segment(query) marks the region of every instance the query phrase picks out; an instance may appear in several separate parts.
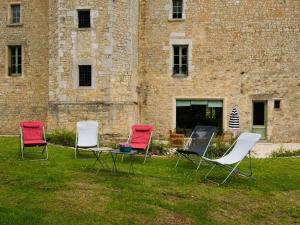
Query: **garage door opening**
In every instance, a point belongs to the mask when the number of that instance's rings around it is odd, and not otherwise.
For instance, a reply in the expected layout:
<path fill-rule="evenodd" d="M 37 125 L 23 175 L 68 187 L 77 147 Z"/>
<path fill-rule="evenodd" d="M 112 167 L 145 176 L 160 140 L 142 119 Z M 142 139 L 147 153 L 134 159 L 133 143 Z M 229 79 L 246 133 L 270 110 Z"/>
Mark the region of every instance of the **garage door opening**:
<path fill-rule="evenodd" d="M 187 136 L 189 136 L 195 126 L 200 125 L 216 126 L 218 128 L 218 132 L 222 134 L 223 128 L 223 101 L 201 100 L 176 100 L 176 132 L 183 133 Z"/>

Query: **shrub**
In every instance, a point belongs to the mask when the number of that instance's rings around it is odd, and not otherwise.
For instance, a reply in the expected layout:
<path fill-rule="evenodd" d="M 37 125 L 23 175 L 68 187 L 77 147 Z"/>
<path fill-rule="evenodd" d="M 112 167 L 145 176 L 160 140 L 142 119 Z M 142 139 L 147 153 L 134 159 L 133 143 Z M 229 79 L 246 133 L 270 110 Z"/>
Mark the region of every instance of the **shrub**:
<path fill-rule="evenodd" d="M 233 138 L 226 141 L 224 141 L 222 137 L 217 137 L 213 139 L 212 143 L 209 148 L 207 152 L 207 156 L 210 158 L 217 158 L 223 156 L 223 155 L 234 142 L 236 140 Z"/>
<path fill-rule="evenodd" d="M 276 151 L 272 152 L 271 157 L 275 158 L 278 157 L 289 157 L 300 156 L 300 149 L 293 151 L 285 149 L 282 147 L 280 148 Z"/>
<path fill-rule="evenodd" d="M 47 140 L 51 143 L 66 146 L 74 147 L 75 143 L 75 139 L 76 137 L 74 132 L 66 130 L 57 130 L 47 135 Z"/>
<path fill-rule="evenodd" d="M 166 155 L 169 151 L 169 145 L 162 142 L 154 141 L 152 141 L 149 147 L 149 151 L 153 152 L 151 153 L 153 154 Z"/>

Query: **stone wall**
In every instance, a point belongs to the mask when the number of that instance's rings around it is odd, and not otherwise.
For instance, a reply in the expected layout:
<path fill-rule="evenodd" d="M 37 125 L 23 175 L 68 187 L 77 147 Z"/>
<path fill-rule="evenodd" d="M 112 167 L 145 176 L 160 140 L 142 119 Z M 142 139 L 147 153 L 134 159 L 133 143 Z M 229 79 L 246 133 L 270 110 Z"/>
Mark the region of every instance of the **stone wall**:
<path fill-rule="evenodd" d="M 48 0 L 21 0 L 17 1 L 9 0 L 1 0 L 0 3 L 0 89 L 0 119 L 1 123 L 0 130 L 0 134 L 16 134 L 18 131 L 18 123 L 22 120 L 40 120 L 45 121 L 47 117 L 48 101 Z M 22 45 L 22 54 L 23 70 L 21 76 L 15 77 L 8 76 L 8 63 L 9 59 L 8 46 L 12 45 Z M 17 25 L 10 25 L 8 18 L 10 7 L 10 3 L 17 3 L 21 3 L 21 9 L 22 13 L 21 20 L 21 24 Z"/>
<path fill-rule="evenodd" d="M 101 135 L 110 134 L 122 136 L 127 135 L 132 124 L 138 121 L 137 93 L 136 88 L 137 84 L 138 56 L 138 2 L 134 0 L 124 0 L 120 1 L 102 0 L 78 1 L 57 0 L 51 1 L 50 10 L 53 16 L 49 17 L 51 29 L 50 46 L 49 119 L 48 123 L 50 130 L 61 128 L 74 129 L 76 121 L 90 119 L 99 120 Z M 91 64 L 93 69 L 93 87 L 87 88 L 78 87 L 78 69 L 79 64 Z M 77 9 L 90 9 L 91 15 L 91 28 L 84 29 L 78 28 Z"/>
<path fill-rule="evenodd" d="M 175 21 L 169 19 L 170 0 L 143 0 L 141 4 L 140 53 L 140 71 L 141 105 L 143 122 L 154 124 L 156 128 L 156 136 L 161 137 L 166 137 L 169 129 L 175 128 L 176 114 L 175 99 L 183 98 L 192 99 L 220 99 L 224 101 L 224 128 L 227 129 L 229 116 L 232 107 L 236 104 L 240 113 L 241 131 L 252 130 L 252 100 L 268 100 L 267 138 L 271 141 L 293 142 L 300 141 L 300 81 L 299 77 L 300 65 L 299 45 L 300 41 L 299 29 L 300 15 L 300 2 L 296 0 L 277 1 L 273 0 L 257 0 L 197 1 L 185 0 L 185 20 Z M 191 52 L 190 59 L 189 75 L 185 78 L 172 78 L 171 52 L 173 43 L 188 43 Z M 281 110 L 274 110 L 273 104 L 274 99 L 281 99 Z"/>
<path fill-rule="evenodd" d="M 99 121 L 102 135 L 119 137 L 127 135 L 130 127 L 135 122 L 151 123 L 156 127 L 155 138 L 166 138 L 169 130 L 176 127 L 176 99 L 214 99 L 223 100 L 224 107 L 223 126 L 227 130 L 229 115 L 233 105 L 237 105 L 240 115 L 241 131 L 252 130 L 252 101 L 257 100 L 268 101 L 267 139 L 274 142 L 299 142 L 300 124 L 300 83 L 299 79 L 300 63 L 299 44 L 300 4 L 299 0 L 246 0 L 206 1 L 184 0 L 184 19 L 174 21 L 171 17 L 171 0 L 91 0 L 87 1 L 75 0 L 19 0 L 22 5 L 23 21 L 20 26 L 7 26 L 8 5 L 15 0 L 0 1 L 0 51 L 5 54 L 0 54 L 0 118 L 2 122 L 0 134 L 16 134 L 18 121 L 26 119 L 37 119 L 47 121 L 49 131 L 62 128 L 73 130 L 77 121 L 90 119 Z M 173 44 L 189 44 L 189 73 L 187 77 L 176 78 L 172 77 L 172 48 Z M 7 72 L 7 45 L 23 45 L 23 73 L 21 77 L 8 77 Z M 91 88 L 78 87 L 78 68 L 79 64 L 91 64 L 93 69 L 93 83 Z M 81 9 L 91 9 L 91 28 L 79 30 L 77 12 Z M 276 111 L 272 105 L 276 99 L 281 99 L 281 109 Z"/>

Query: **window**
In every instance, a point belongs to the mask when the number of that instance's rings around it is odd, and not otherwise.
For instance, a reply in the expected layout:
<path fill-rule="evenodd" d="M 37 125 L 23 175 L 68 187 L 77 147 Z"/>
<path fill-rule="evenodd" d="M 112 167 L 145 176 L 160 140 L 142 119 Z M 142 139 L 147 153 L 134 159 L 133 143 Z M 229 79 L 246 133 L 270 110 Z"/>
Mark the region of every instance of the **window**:
<path fill-rule="evenodd" d="M 90 65 L 79 65 L 79 86 L 82 87 L 88 87 L 92 86 L 92 66 Z"/>
<path fill-rule="evenodd" d="M 274 100 L 274 109 L 280 109 L 280 105 L 281 101 L 279 100 Z"/>
<path fill-rule="evenodd" d="M 174 53 L 173 72 L 174 75 L 187 75 L 188 73 L 188 45 L 174 45 L 173 48 Z"/>
<path fill-rule="evenodd" d="M 173 5 L 173 17 L 171 18 L 176 19 L 182 19 L 183 17 L 183 0 L 174 0 L 172 1 Z"/>
<path fill-rule="evenodd" d="M 78 27 L 81 28 L 89 28 L 91 27 L 90 22 L 90 10 L 78 10 Z"/>
<path fill-rule="evenodd" d="M 9 46 L 9 76 L 17 76 L 22 74 L 22 47 L 20 46 Z"/>
<path fill-rule="evenodd" d="M 10 19 L 10 23 L 13 24 L 17 24 L 21 23 L 21 8 L 20 4 L 12 4 L 11 6 Z"/>

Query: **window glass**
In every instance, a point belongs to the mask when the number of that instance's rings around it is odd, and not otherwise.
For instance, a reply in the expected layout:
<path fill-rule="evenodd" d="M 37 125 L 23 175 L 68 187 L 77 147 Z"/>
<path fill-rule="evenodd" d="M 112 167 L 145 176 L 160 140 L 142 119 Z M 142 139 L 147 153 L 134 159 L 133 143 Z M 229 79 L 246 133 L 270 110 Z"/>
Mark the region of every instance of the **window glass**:
<path fill-rule="evenodd" d="M 183 7 L 183 3 L 182 0 L 173 0 L 173 17 L 174 19 L 178 19 L 182 18 Z"/>
<path fill-rule="evenodd" d="M 87 28 L 91 27 L 90 22 L 90 10 L 79 10 L 78 13 L 78 27 L 81 28 Z"/>
<path fill-rule="evenodd" d="M 91 65 L 79 65 L 79 86 L 87 87 L 92 85 L 92 69 Z"/>
<path fill-rule="evenodd" d="M 11 23 L 15 24 L 16 23 L 20 23 L 20 5 L 11 5 Z"/>
<path fill-rule="evenodd" d="M 9 74 L 10 76 L 17 75 L 21 75 L 22 71 L 22 50 L 21 46 L 10 46 L 9 49 L 10 58 L 9 65 Z"/>
<path fill-rule="evenodd" d="M 174 53 L 173 64 L 173 71 L 174 75 L 187 75 L 188 73 L 188 46 L 186 45 L 174 45 L 173 48 Z"/>
<path fill-rule="evenodd" d="M 265 103 L 263 102 L 254 102 L 253 105 L 253 125 L 265 125 Z"/>

